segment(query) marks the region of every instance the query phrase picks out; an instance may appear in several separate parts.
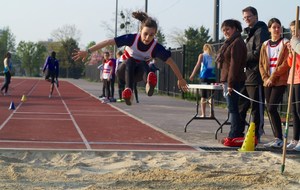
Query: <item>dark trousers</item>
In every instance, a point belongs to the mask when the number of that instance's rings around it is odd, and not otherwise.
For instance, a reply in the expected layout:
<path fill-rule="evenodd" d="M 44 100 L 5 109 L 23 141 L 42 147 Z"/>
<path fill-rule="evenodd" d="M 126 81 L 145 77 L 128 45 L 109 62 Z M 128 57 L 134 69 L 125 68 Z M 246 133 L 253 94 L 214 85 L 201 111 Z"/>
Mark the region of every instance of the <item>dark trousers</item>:
<path fill-rule="evenodd" d="M 251 106 L 251 118 L 250 122 L 254 122 L 255 124 L 255 134 L 258 139 L 263 135 L 264 131 L 263 126 L 264 128 L 264 99 L 265 101 L 263 87 L 262 85 L 246 85 L 241 88 L 240 93 L 248 97 L 253 100 L 258 101 L 258 102 L 251 101 L 243 97 L 240 97 L 239 104 L 239 112 L 241 116 L 241 126 L 244 130 L 245 129 L 247 112 Z"/>
<path fill-rule="evenodd" d="M 270 119 L 274 128 L 274 137 L 278 138 L 282 140 L 283 138 L 282 133 L 282 128 L 281 119 L 278 110 L 278 106 L 282 100 L 282 98 L 286 88 L 286 86 L 275 86 L 271 87 L 264 87 L 265 96 L 267 104 L 267 109 L 269 113 L 270 117 Z"/>
<path fill-rule="evenodd" d="M 293 140 L 300 140 L 300 102 L 299 104 L 300 98 L 300 84 L 294 84 L 293 87 L 292 102 L 292 106 L 293 124 Z"/>
<path fill-rule="evenodd" d="M 108 79 L 103 79 L 103 85 L 105 90 L 105 94 L 107 98 L 110 98 L 111 94 L 109 93 L 111 93 L 110 90 L 110 81 L 106 80 Z"/>
<path fill-rule="evenodd" d="M 5 80 L 3 85 L 1 89 L 1 91 L 4 90 L 6 90 L 3 92 L 7 93 L 9 86 L 9 85 L 11 81 L 11 75 L 9 71 L 5 73 L 4 72 L 5 78 Z"/>
<path fill-rule="evenodd" d="M 115 77 L 114 74 L 110 80 L 110 88 L 111 96 L 110 97 L 114 98 L 114 93 L 115 89 L 114 84 L 115 86 Z"/>
<path fill-rule="evenodd" d="M 145 62 L 136 62 L 136 60 L 132 58 L 129 58 L 123 62 L 118 68 L 117 72 L 118 78 L 125 81 L 125 87 L 133 90 L 134 88 L 134 83 L 136 83 L 142 81 L 146 82 L 148 73 L 150 72 L 150 69 L 147 63 Z"/>
<path fill-rule="evenodd" d="M 125 81 L 119 78 L 118 81 L 118 87 L 119 99 L 122 99 L 122 93 L 125 88 Z"/>
<path fill-rule="evenodd" d="M 241 117 L 240 117 L 238 104 L 239 102 L 239 95 L 235 92 L 234 91 L 230 94 L 232 95 L 228 95 L 225 97 L 227 102 L 227 107 L 230 115 L 230 119 L 231 125 L 230 131 L 228 136 L 229 138 L 244 137 L 244 131 L 240 126 L 240 121 Z M 237 91 L 240 91 L 241 84 L 237 83 L 232 87 Z"/>

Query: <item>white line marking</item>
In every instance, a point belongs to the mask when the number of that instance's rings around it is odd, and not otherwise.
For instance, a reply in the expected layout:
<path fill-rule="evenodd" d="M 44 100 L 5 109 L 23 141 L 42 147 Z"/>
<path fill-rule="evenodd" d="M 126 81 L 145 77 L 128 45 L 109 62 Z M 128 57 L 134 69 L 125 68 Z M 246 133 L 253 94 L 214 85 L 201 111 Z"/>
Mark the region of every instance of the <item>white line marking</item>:
<path fill-rule="evenodd" d="M 69 113 L 59 113 L 45 112 L 17 112 L 14 114 L 27 114 L 42 115 L 50 115 L 48 114 L 55 115 L 69 115 Z"/>
<path fill-rule="evenodd" d="M 22 101 L 9 116 L 1 125 L 0 128 L 1 131 L 2 129 L 8 122 L 19 108 L 23 103 Z M 39 79 L 34 85 L 27 95 L 27 96 L 31 94 L 36 87 L 37 85 L 40 81 Z"/>
<path fill-rule="evenodd" d="M 91 150 L 91 148 L 86 138 L 79 127 L 73 116 L 65 102 L 62 98 L 60 93 L 57 87 L 55 85 L 58 95 L 59 93 L 59 96 L 67 111 L 68 112 L 71 119 L 76 129 L 83 141 L 85 145 L 88 150 Z"/>
<path fill-rule="evenodd" d="M 58 121 L 56 120 L 63 121 L 68 121 L 72 119 L 69 118 L 64 118 L 66 119 L 62 118 L 58 118 L 60 119 L 54 118 L 26 118 L 18 117 L 14 117 L 10 119 L 13 120 L 49 120 Z"/>

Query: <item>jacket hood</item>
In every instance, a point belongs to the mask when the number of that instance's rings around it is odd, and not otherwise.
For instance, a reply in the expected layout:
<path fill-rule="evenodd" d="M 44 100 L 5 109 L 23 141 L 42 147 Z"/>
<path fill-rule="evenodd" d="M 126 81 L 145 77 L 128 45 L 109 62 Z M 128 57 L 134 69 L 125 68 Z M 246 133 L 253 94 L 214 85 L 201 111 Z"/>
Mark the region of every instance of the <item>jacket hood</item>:
<path fill-rule="evenodd" d="M 260 28 L 264 28 L 268 30 L 268 29 L 267 25 L 263 22 L 262 21 L 258 21 L 254 26 L 255 27 L 249 28 L 251 27 L 246 27 L 244 30 L 244 32 L 248 34 L 252 31 L 256 31 L 256 29 Z"/>

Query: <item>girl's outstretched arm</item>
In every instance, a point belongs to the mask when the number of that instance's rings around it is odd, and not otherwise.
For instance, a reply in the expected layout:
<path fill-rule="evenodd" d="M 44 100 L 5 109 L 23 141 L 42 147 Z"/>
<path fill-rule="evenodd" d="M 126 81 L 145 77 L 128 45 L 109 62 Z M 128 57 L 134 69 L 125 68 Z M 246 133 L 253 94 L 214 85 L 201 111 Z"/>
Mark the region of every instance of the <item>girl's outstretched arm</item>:
<path fill-rule="evenodd" d="M 110 39 L 102 41 L 91 47 L 87 50 L 73 50 L 76 51 L 72 54 L 72 56 L 73 54 L 72 59 L 76 61 L 82 59 L 82 61 L 85 61 L 89 54 L 93 52 L 94 51 L 98 50 L 110 45 L 114 45 L 116 44 L 114 38 L 111 39 Z"/>
<path fill-rule="evenodd" d="M 171 57 L 169 57 L 166 61 L 166 62 L 171 68 L 175 74 L 178 80 L 177 84 L 179 89 L 180 89 L 184 92 L 187 92 L 188 91 L 188 87 L 187 83 L 183 77 L 178 67 L 175 63 Z"/>

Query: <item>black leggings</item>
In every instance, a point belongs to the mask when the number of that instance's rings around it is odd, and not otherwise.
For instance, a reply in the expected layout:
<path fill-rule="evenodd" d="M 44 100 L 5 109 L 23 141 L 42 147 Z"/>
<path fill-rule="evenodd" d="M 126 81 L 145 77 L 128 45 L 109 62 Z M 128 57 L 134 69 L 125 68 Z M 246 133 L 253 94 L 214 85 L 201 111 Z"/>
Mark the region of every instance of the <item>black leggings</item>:
<path fill-rule="evenodd" d="M 104 93 L 108 99 L 111 97 L 110 86 L 110 81 L 106 80 L 108 79 L 103 79 L 103 84 L 104 92 L 106 93 Z"/>
<path fill-rule="evenodd" d="M 282 128 L 281 119 L 278 110 L 278 106 L 281 101 L 286 88 L 286 86 L 275 86 L 271 87 L 264 87 L 265 97 L 266 99 L 268 112 L 270 113 L 270 118 L 274 128 L 274 137 L 278 138 L 282 140 L 283 139 L 282 132 Z"/>
<path fill-rule="evenodd" d="M 117 72 L 119 79 L 124 80 L 125 82 L 125 87 L 133 90 L 134 88 L 134 83 L 136 83 L 142 81 L 146 82 L 148 73 L 150 72 L 150 69 L 147 63 L 145 62 L 139 62 L 137 63 L 135 59 L 131 58 L 129 58 L 121 64 L 118 69 Z"/>
<path fill-rule="evenodd" d="M 300 140 L 300 103 L 299 105 L 300 97 L 300 84 L 294 84 L 293 86 L 292 103 L 293 103 L 292 105 L 293 123 L 293 140 Z"/>
<path fill-rule="evenodd" d="M 1 89 L 1 91 L 5 89 L 5 93 L 7 93 L 9 86 L 9 85 L 11 81 L 11 75 L 9 71 L 5 73 L 5 80 L 3 85 Z"/>

